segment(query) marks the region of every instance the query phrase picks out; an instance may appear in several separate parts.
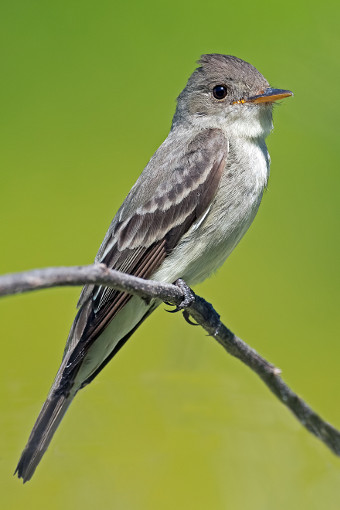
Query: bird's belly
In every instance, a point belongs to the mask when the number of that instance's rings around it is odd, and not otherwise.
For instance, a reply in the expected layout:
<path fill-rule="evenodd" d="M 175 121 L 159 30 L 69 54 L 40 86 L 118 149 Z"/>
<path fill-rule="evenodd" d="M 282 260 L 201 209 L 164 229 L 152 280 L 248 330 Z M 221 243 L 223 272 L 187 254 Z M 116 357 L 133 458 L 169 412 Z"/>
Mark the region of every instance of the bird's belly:
<path fill-rule="evenodd" d="M 237 147 L 238 161 L 227 165 L 218 190 L 213 202 L 203 218 L 199 219 L 183 237 L 152 278 L 164 282 L 172 282 L 179 278 L 183 278 L 188 284 L 193 285 L 202 281 L 221 266 L 243 236 L 251 224 L 256 214 L 262 198 L 264 188 L 267 182 L 269 165 L 269 157 L 265 149 L 254 143 L 244 144 Z"/>
<path fill-rule="evenodd" d="M 220 267 L 241 239 L 251 224 L 257 212 L 262 196 L 262 192 L 247 204 L 243 203 L 228 208 L 224 211 L 212 209 L 202 224 L 195 230 L 195 224 L 164 262 L 161 267 L 151 278 L 165 282 L 172 282 L 179 278 L 183 278 L 188 284 L 193 285 L 204 280 Z"/>

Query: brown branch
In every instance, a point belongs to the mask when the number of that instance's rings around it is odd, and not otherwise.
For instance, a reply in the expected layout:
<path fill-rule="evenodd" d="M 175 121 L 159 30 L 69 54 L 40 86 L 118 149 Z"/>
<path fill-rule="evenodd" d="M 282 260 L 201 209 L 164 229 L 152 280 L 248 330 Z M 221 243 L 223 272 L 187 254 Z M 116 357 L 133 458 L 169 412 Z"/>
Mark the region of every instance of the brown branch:
<path fill-rule="evenodd" d="M 295 393 L 288 386 L 280 376 L 280 370 L 260 356 L 257 352 L 236 336 L 221 322 L 219 316 L 212 306 L 200 297 L 192 293 L 193 301 L 186 309 L 187 313 L 226 349 L 228 353 L 240 360 L 258 375 L 283 404 L 292 412 L 303 426 L 317 437 L 332 450 L 335 454 L 340 456 L 340 432 L 324 420 L 314 411 Z M 137 295 L 141 297 L 154 298 L 180 305 L 184 297 L 183 291 L 177 285 L 164 284 L 131 276 L 108 268 L 102 264 L 96 264 L 87 266 L 59 267 L 40 269 L 0 276 L 0 296 L 4 296 L 58 286 L 74 286 L 86 284 L 100 284 Z"/>

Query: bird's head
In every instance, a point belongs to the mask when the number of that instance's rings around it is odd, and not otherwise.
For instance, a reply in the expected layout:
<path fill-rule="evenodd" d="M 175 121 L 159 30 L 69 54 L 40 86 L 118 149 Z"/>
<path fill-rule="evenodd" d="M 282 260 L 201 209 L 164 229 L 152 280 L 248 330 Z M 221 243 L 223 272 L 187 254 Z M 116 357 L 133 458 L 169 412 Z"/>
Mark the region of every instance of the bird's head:
<path fill-rule="evenodd" d="M 191 75 L 186 86 L 179 96 L 173 123 L 174 127 L 180 124 L 193 124 L 199 127 L 216 127 L 224 129 L 233 136 L 247 136 L 252 137 L 267 136 L 272 128 L 272 106 L 275 101 L 292 95 L 291 91 L 270 88 L 268 82 L 254 66 L 234 56 L 215 54 L 208 54 L 202 56 L 199 62 L 200 66 Z"/>

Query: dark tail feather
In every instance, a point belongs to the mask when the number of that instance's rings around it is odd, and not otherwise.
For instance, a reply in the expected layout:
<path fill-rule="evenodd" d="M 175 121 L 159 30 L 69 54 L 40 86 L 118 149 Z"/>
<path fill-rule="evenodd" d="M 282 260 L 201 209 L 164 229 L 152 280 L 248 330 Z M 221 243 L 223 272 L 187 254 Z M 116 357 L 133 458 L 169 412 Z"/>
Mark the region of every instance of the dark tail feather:
<path fill-rule="evenodd" d="M 31 479 L 38 465 L 49 445 L 52 439 L 54 434 L 78 390 L 93 380 L 104 367 L 119 350 L 150 313 L 157 307 L 159 303 L 154 303 L 135 327 L 120 340 L 111 353 L 94 372 L 80 387 L 74 388 L 64 388 L 65 392 L 67 390 L 72 392 L 66 396 L 61 392 L 63 376 L 65 376 L 65 370 L 70 359 L 71 354 L 75 351 L 75 346 L 69 343 L 69 350 L 65 352 L 63 360 L 49 394 L 42 408 L 31 433 L 29 439 L 21 456 L 15 471 L 19 478 L 22 478 L 24 483 Z M 78 340 L 83 332 L 83 325 L 80 331 L 75 330 L 79 325 L 76 319 L 70 333 L 71 340 L 74 334 Z M 77 318 L 81 317 L 79 311 Z"/>
<path fill-rule="evenodd" d="M 56 430 L 67 410 L 73 398 L 70 396 L 58 395 L 47 398 L 30 435 L 29 439 L 19 461 L 14 474 L 18 473 L 18 478 L 22 478 L 24 483 L 32 478 L 36 468 L 44 454 Z"/>

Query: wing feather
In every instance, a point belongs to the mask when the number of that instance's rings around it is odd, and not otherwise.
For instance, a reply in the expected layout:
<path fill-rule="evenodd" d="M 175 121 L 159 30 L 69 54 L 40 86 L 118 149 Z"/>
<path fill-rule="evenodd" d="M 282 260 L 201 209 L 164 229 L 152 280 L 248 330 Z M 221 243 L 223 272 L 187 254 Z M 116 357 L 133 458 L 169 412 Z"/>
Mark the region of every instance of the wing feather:
<path fill-rule="evenodd" d="M 158 150 L 144 171 L 148 180 L 149 165 L 159 166 L 158 171 L 164 167 L 164 179 L 157 177 L 159 181 L 158 186 L 154 187 L 154 176 L 149 172 L 151 194 L 143 201 L 143 193 L 146 189 L 145 180 L 138 180 L 111 225 L 97 256 L 96 260 L 112 268 L 145 278 L 149 278 L 178 243 L 182 236 L 206 213 L 216 193 L 226 163 L 228 144 L 224 134 L 219 129 L 211 129 L 200 132 L 189 144 L 184 154 L 177 156 L 178 148 L 174 145 L 172 154 L 168 154 L 166 159 Z M 101 286 L 85 286 L 80 301 L 81 308 L 76 319 L 83 324 L 81 338 L 75 339 L 71 332 L 67 350 L 70 357 L 64 379 L 65 383 L 72 380 L 80 365 L 88 349 L 112 319 L 131 298 L 128 294 Z M 165 165 L 166 161 L 175 168 L 172 172 Z M 176 164 L 172 162 L 177 159 Z"/>

